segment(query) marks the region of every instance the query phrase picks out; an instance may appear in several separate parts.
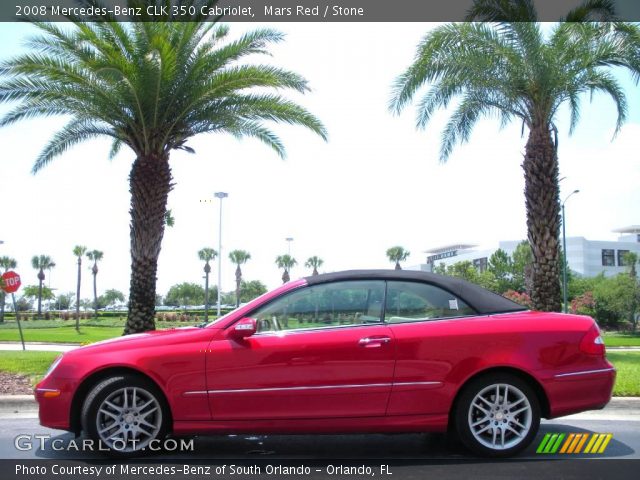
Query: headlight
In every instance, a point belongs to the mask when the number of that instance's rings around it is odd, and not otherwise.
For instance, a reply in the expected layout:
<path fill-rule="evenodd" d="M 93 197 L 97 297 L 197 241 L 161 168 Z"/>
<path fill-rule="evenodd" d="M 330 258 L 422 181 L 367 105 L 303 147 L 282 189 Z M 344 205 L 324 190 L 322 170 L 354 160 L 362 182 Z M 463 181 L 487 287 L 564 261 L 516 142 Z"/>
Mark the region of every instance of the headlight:
<path fill-rule="evenodd" d="M 48 377 L 55 369 L 59 364 L 61 361 L 63 357 L 63 355 L 59 355 L 52 363 L 49 367 L 44 376 L 43 379 Z"/>

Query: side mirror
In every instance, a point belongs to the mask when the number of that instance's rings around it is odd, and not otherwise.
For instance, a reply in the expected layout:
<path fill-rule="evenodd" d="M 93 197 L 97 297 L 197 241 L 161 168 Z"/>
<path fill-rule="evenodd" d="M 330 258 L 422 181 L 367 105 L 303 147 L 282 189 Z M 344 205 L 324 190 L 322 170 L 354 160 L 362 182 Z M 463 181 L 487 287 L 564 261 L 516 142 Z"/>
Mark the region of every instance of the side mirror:
<path fill-rule="evenodd" d="M 229 335 L 234 338 L 238 339 L 242 339 L 251 336 L 256 333 L 257 329 L 257 323 L 255 319 L 247 317 L 242 319 L 234 324 L 229 331 Z"/>

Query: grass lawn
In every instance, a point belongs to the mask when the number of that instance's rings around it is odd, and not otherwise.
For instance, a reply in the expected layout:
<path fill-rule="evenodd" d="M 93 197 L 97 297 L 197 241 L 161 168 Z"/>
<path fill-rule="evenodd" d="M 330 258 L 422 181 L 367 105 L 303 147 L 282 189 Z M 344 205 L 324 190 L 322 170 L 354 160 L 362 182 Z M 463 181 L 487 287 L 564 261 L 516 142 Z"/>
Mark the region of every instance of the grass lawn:
<path fill-rule="evenodd" d="M 607 357 L 611 363 L 613 363 L 617 370 L 617 378 L 614 393 L 615 396 L 640 396 L 640 352 L 608 352 Z"/>
<path fill-rule="evenodd" d="M 56 352 L 23 351 L 0 351 L 0 371 L 22 374 L 31 377 L 34 384 L 42 377 L 51 363 L 60 354 Z M 613 396 L 640 396 L 640 352 L 609 352 L 606 357 L 616 366 L 618 374 Z"/>
<path fill-rule="evenodd" d="M 37 383 L 44 374 L 55 358 L 60 354 L 59 352 L 21 351 L 0 351 L 0 371 L 24 375 L 30 377 L 33 384 Z"/>
<path fill-rule="evenodd" d="M 606 347 L 633 346 L 640 346 L 640 334 L 630 334 L 614 332 L 608 332 L 603 335 Z"/>
<path fill-rule="evenodd" d="M 94 342 L 123 335 L 123 327 L 107 327 L 81 326 L 80 333 L 76 331 L 74 326 L 63 326 L 65 327 L 41 328 L 23 328 L 23 335 L 25 341 L 57 343 L 85 343 Z M 0 329 L 0 341 L 20 341 L 18 328 L 12 329 Z"/>

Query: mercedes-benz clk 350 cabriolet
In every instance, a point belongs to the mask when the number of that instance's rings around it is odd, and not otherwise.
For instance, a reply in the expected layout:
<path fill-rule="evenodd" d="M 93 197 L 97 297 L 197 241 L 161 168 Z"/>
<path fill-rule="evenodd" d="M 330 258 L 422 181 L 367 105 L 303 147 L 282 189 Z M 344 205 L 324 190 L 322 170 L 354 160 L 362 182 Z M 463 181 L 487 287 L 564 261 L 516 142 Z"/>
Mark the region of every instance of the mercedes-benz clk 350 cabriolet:
<path fill-rule="evenodd" d="M 82 433 L 118 455 L 134 456 L 167 435 L 262 433 L 295 434 L 307 433 L 326 434 L 369 432 L 452 432 L 477 455 L 510 456 L 527 447 L 537 434 L 540 420 L 605 407 L 611 396 L 616 372 L 605 356 L 605 348 L 595 321 L 585 316 L 529 311 L 518 304 L 459 279 L 420 272 L 375 270 L 340 272 L 309 277 L 286 284 L 207 325 L 148 332 L 100 342 L 70 351 L 57 359 L 36 389 L 41 425 Z"/>

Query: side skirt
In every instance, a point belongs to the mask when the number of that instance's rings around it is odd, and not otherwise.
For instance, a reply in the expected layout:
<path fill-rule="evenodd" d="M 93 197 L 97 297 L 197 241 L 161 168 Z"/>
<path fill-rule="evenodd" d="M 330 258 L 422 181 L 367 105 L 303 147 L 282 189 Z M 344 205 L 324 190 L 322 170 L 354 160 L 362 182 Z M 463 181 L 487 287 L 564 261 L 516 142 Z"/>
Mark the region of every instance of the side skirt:
<path fill-rule="evenodd" d="M 448 423 L 448 415 L 444 414 L 436 415 L 423 415 L 347 418 L 290 419 L 284 420 L 210 421 L 175 421 L 173 427 L 173 433 L 177 435 L 204 434 L 244 434 L 248 433 L 263 434 L 312 434 L 373 433 L 446 432 Z"/>

